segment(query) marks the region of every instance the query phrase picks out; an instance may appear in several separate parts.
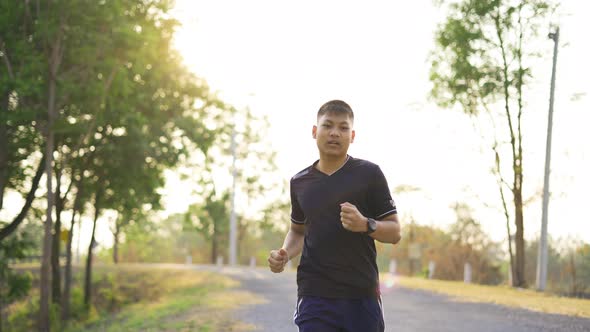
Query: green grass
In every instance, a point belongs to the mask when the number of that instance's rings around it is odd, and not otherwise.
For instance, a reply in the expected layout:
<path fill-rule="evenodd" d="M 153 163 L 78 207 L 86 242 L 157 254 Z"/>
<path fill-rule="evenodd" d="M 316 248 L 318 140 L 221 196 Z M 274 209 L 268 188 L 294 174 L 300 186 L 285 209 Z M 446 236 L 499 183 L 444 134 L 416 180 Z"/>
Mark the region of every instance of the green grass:
<path fill-rule="evenodd" d="M 426 290 L 448 295 L 459 301 L 493 303 L 506 306 L 525 309 L 540 312 L 590 318 L 590 300 L 564 297 L 535 291 L 527 289 L 518 289 L 506 286 L 491 286 L 471 284 L 466 284 L 462 282 L 454 281 L 430 280 L 421 278 L 397 277 L 392 281 L 388 275 L 383 274 L 380 279 L 386 283 L 391 283 L 408 288 Z"/>
<path fill-rule="evenodd" d="M 116 314 L 101 315 L 97 320 L 71 327 L 65 331 L 71 332 L 80 331 L 106 331 L 110 332 L 127 331 L 223 331 L 230 329 L 234 331 L 245 331 L 253 329 L 231 319 L 228 313 L 234 307 L 236 296 L 247 301 L 237 301 L 242 304 L 255 303 L 260 300 L 253 294 L 248 294 L 244 296 L 243 292 L 236 290 L 237 282 L 226 277 L 213 273 L 184 270 L 173 271 L 160 269 L 128 267 L 121 267 L 128 275 L 134 275 L 130 280 L 142 280 L 144 284 L 159 288 L 159 297 L 125 306 Z M 145 282 L 146 278 L 152 282 Z"/>
<path fill-rule="evenodd" d="M 81 283 L 82 271 L 78 270 L 72 296 L 72 311 L 73 317 L 65 327 L 60 323 L 58 310 L 53 316 L 53 330 L 70 332 L 87 331 L 196 331 L 202 332 L 235 331 L 251 331 L 256 327 L 244 324 L 231 318 L 231 311 L 238 306 L 260 303 L 264 300 L 254 294 L 237 289 L 238 282 L 216 273 L 172 268 L 164 266 L 121 265 L 98 265 L 94 267 L 92 305 L 89 310 L 84 310 Z M 38 310 L 38 293 L 35 287 L 27 299 L 12 305 L 7 312 L 12 322 L 7 329 L 16 332 L 33 330 Z"/>

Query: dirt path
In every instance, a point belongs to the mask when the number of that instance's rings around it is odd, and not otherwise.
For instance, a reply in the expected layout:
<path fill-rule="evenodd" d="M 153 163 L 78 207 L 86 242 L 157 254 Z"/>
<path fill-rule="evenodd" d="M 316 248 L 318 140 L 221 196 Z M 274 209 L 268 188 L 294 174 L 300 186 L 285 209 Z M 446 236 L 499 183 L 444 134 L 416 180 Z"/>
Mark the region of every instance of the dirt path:
<path fill-rule="evenodd" d="M 423 291 L 395 287 L 383 294 L 383 299 L 386 327 L 386 331 L 418 331 L 422 332 L 435 331 L 439 332 L 444 331 L 513 331 L 517 332 L 558 331 L 590 331 L 590 319 L 540 313 L 524 310 L 509 308 L 492 304 L 460 302 L 445 296 Z M 295 271 L 274 274 L 263 268 L 227 268 L 214 269 L 241 282 L 240 288 L 263 298 L 259 304 L 241 306 L 233 312 L 232 317 L 245 323 L 249 330 L 276 332 L 296 332 L 298 328 L 291 322 L 296 300 Z M 201 267 L 198 269 L 210 269 L 213 267 Z"/>
<path fill-rule="evenodd" d="M 238 289 L 257 295 L 256 304 L 246 304 L 241 306 L 237 309 L 233 310 L 231 319 L 242 322 L 243 329 L 237 329 L 240 331 L 264 331 L 281 332 L 286 331 L 293 332 L 297 332 L 297 328 L 292 321 L 296 300 L 296 275 L 294 271 L 287 272 L 279 274 L 274 274 L 266 269 L 258 268 L 236 267 L 237 268 L 229 267 L 219 268 L 212 266 L 197 266 L 196 269 L 201 270 L 214 271 L 225 275 L 239 281 L 241 285 Z"/>

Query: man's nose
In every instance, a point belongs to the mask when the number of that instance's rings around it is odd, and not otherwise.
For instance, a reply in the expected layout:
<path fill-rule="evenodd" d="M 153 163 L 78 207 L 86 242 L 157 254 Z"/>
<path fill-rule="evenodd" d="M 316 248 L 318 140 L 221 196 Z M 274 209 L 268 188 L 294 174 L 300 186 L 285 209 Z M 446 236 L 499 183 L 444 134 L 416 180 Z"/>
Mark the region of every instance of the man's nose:
<path fill-rule="evenodd" d="M 336 129 L 332 129 L 330 132 L 330 136 L 332 136 L 339 137 L 340 135 L 340 131 Z"/>

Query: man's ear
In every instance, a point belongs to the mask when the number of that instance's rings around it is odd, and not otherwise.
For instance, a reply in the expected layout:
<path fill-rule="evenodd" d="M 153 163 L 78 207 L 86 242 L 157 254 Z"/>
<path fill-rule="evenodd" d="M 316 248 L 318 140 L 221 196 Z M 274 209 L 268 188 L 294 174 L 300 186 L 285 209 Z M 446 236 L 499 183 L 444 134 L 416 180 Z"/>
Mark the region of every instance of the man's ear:
<path fill-rule="evenodd" d="M 312 129 L 312 136 L 315 140 L 317 136 L 317 127 L 315 124 Z"/>
<path fill-rule="evenodd" d="M 355 130 L 352 130 L 351 135 L 351 143 L 355 142 L 354 141 L 355 135 Z"/>

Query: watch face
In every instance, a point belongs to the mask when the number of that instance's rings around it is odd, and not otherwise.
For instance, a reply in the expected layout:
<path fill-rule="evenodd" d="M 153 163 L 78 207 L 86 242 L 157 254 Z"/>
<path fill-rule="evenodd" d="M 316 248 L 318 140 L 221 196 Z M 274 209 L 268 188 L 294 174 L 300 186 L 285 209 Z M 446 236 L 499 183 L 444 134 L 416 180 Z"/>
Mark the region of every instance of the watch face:
<path fill-rule="evenodd" d="M 369 217 L 367 221 L 368 223 L 367 233 L 369 233 L 369 234 L 375 231 L 376 229 L 376 221 L 374 219 L 370 218 Z"/>

